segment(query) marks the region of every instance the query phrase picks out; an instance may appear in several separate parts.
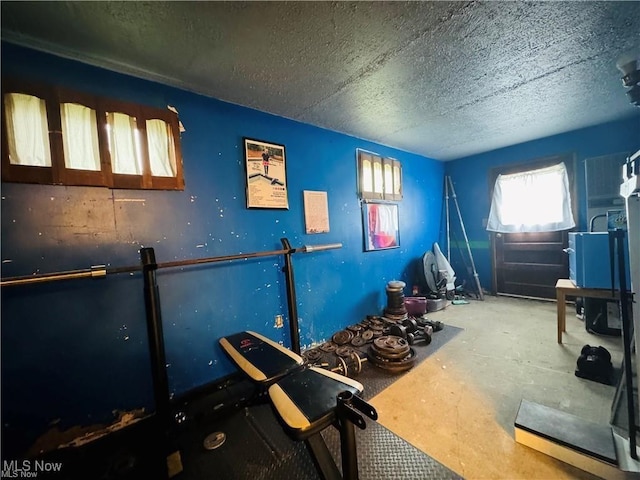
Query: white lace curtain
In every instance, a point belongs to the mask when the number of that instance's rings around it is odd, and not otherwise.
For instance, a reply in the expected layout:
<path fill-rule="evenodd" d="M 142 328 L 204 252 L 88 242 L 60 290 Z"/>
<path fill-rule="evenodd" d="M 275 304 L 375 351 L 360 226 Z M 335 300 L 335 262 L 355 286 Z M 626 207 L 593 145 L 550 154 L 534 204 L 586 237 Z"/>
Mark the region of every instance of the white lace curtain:
<path fill-rule="evenodd" d="M 499 175 L 496 180 L 487 227 L 488 231 L 505 233 L 559 231 L 573 228 L 575 224 L 571 207 L 571 200 L 568 177 L 564 162 L 550 167 L 507 175 Z"/>

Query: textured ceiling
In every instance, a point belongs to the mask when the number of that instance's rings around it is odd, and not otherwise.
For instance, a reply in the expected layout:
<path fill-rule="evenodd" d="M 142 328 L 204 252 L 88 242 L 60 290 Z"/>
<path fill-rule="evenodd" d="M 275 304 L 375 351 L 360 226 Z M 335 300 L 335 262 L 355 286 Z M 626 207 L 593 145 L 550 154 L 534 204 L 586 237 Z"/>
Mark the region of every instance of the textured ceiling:
<path fill-rule="evenodd" d="M 197 92 L 213 97 L 442 160 L 447 160 L 639 114 L 640 110 L 629 103 L 615 63 L 624 52 L 640 47 L 640 2 L 239 2 L 6 2 L 1 2 L 2 39 Z"/>

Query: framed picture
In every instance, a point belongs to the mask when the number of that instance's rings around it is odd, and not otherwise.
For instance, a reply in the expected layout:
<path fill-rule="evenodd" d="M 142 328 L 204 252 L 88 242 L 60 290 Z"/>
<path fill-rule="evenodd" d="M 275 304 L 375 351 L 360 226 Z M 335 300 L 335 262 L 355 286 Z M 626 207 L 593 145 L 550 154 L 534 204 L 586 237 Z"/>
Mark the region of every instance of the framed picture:
<path fill-rule="evenodd" d="M 399 232 L 398 205 L 394 204 L 378 203 L 363 203 L 364 246 L 365 251 L 369 251 L 395 248 L 399 247 Z"/>
<path fill-rule="evenodd" d="M 285 146 L 252 139 L 244 138 L 245 165 L 246 171 L 246 192 L 247 208 L 289 209 L 286 177 Z"/>

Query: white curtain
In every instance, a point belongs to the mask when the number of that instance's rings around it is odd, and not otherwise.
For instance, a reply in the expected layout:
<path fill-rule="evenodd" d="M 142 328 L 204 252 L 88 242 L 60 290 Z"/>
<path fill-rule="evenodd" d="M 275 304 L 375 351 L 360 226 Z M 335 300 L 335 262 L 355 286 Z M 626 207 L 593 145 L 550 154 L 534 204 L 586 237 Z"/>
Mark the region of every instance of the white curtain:
<path fill-rule="evenodd" d="M 49 133 L 45 101 L 35 96 L 17 93 L 9 93 L 4 96 L 7 127 L 7 136 L 10 164 L 17 165 L 51 167 L 51 157 L 49 139 Z"/>
<path fill-rule="evenodd" d="M 573 228 L 575 224 L 571 207 L 571 199 L 567 172 L 563 162 L 550 167 L 507 175 L 499 175 L 496 180 L 487 227 L 488 231 L 505 233 L 557 231 Z"/>
<path fill-rule="evenodd" d="M 111 157 L 112 171 L 119 174 L 142 175 L 142 170 L 139 158 L 138 134 L 136 126 L 136 119 L 125 114 L 119 113 L 108 113 L 109 137 L 109 146 Z"/>
<path fill-rule="evenodd" d="M 176 177 L 175 166 L 175 160 L 172 151 L 172 143 L 169 134 L 169 126 L 162 120 L 156 119 L 146 120 L 146 127 L 149 157 L 152 176 L 165 177 Z"/>
<path fill-rule="evenodd" d="M 62 103 L 61 108 L 62 132 L 63 138 L 65 165 L 67 168 L 74 169 L 96 171 L 101 170 L 98 142 L 97 129 L 96 112 L 92 109 L 79 104 L 67 103 Z"/>
<path fill-rule="evenodd" d="M 367 158 L 362 160 L 362 192 L 366 192 L 368 193 L 373 192 L 373 185 L 372 166 L 372 162 Z"/>

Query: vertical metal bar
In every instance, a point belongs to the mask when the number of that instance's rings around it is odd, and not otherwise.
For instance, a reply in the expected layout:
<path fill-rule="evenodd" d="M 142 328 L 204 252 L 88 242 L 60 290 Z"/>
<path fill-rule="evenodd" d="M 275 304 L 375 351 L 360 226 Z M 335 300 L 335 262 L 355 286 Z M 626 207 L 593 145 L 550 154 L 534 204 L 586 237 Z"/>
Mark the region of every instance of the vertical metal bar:
<path fill-rule="evenodd" d="M 609 232 L 610 237 L 615 235 L 616 241 L 618 264 L 618 270 L 620 294 L 620 309 L 623 331 L 624 363 L 624 370 L 626 386 L 628 417 L 629 442 L 630 454 L 633 459 L 638 460 L 636 432 L 635 410 L 633 386 L 633 378 L 631 352 L 631 331 L 629 306 L 630 296 L 627 289 L 626 276 L 624 239 L 625 230 L 617 229 Z"/>
<path fill-rule="evenodd" d="M 342 480 L 342 477 L 334 460 L 325 442 L 320 433 L 318 433 L 306 439 L 304 442 L 311 456 L 317 471 L 322 480 Z"/>
<path fill-rule="evenodd" d="M 450 264 L 451 260 L 450 255 L 450 218 L 449 205 L 449 201 L 448 180 L 447 182 L 448 177 L 445 176 L 444 188 L 445 190 L 445 206 L 446 224 L 447 246 L 447 259 Z"/>
<path fill-rule="evenodd" d="M 337 406 L 336 410 L 337 418 L 337 425 L 340 435 L 340 443 L 342 463 L 342 472 L 344 480 L 358 480 L 358 466 L 356 442 L 354 421 L 361 421 L 364 429 L 364 421 L 358 413 L 352 411 L 353 394 L 347 390 L 337 395 Z"/>
<path fill-rule="evenodd" d="M 149 345 L 156 411 L 161 423 L 167 421 L 166 426 L 168 425 L 170 406 L 168 379 L 166 368 L 166 362 L 160 304 L 159 291 L 156 279 L 157 265 L 153 248 L 142 248 L 140 252 L 143 271 L 144 287 L 144 294 Z"/>
<path fill-rule="evenodd" d="M 297 300 L 294 280 L 294 276 L 292 260 L 292 255 L 293 251 L 287 238 L 282 238 L 281 241 L 283 246 L 287 251 L 284 255 L 285 265 L 283 270 L 285 274 L 286 288 L 289 317 L 290 337 L 291 337 L 292 351 L 298 354 L 301 353 L 300 345 L 299 328 L 297 308 Z"/>
<path fill-rule="evenodd" d="M 469 242 L 464 224 L 458 203 L 457 198 L 451 177 L 447 177 L 450 185 L 451 191 L 451 195 L 454 201 L 461 227 L 473 271 L 473 274 L 478 291 L 479 296 L 480 300 L 484 300 L 484 297 L 482 289 L 476 269 Z"/>
<path fill-rule="evenodd" d="M 353 423 L 344 417 L 339 419 L 340 423 L 340 436 L 343 477 L 346 480 L 358 480 L 358 470 L 357 453 L 355 432 L 355 428 Z"/>

